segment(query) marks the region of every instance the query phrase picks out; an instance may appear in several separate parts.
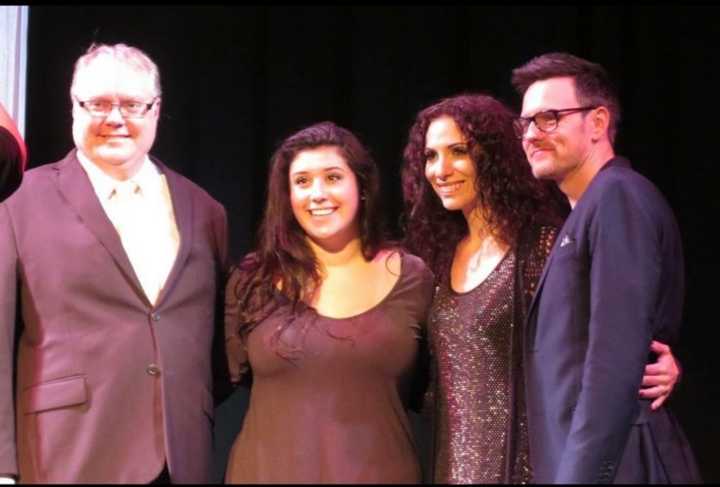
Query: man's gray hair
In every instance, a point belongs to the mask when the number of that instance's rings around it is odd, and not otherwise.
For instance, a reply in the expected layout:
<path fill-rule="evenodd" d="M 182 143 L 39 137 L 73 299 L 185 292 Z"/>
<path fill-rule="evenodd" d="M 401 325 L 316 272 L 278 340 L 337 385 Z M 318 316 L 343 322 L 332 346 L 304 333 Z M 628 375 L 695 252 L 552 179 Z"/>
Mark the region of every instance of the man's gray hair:
<path fill-rule="evenodd" d="M 157 65 L 144 52 L 137 48 L 121 43 L 112 45 L 102 44 L 92 44 L 85 53 L 76 61 L 70 91 L 72 96 L 78 73 L 78 72 L 85 68 L 95 60 L 103 56 L 111 57 L 130 66 L 138 71 L 145 72 L 152 77 L 155 91 L 155 96 L 159 97 L 162 94 L 159 71 Z"/>

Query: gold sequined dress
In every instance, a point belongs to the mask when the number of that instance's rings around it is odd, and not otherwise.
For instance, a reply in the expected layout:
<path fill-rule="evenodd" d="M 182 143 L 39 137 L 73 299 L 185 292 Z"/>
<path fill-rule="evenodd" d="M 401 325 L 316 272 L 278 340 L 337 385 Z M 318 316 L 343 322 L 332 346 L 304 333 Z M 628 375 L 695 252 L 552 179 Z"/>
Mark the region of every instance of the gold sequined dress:
<path fill-rule="evenodd" d="M 527 232 L 526 242 L 517 249 L 510 250 L 483 282 L 469 292 L 459 293 L 451 289 L 449 268 L 440 278 L 428 320 L 429 341 L 434 360 L 433 383 L 429 397 L 434 409 L 434 455 L 433 480 L 437 483 L 529 483 L 532 476 L 530 465 L 524 397 L 522 362 L 522 326 L 531 295 L 556 234 L 554 228 L 543 227 L 534 232 Z"/>

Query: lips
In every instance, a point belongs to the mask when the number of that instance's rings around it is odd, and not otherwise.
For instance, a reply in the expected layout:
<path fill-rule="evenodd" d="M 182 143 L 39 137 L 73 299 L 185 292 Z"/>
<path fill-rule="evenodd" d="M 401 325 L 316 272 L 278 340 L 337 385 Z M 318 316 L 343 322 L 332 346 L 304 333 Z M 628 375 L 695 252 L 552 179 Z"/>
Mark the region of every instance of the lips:
<path fill-rule="evenodd" d="M 442 195 L 448 195 L 453 193 L 459 190 L 465 181 L 453 181 L 455 182 L 436 183 L 436 191 Z"/>
<path fill-rule="evenodd" d="M 322 208 L 312 209 L 308 210 L 311 216 L 326 216 L 331 214 L 336 211 L 337 208 L 332 207 L 334 208 Z"/>
<path fill-rule="evenodd" d="M 530 152 L 530 159 L 534 159 L 537 155 L 541 155 L 546 152 L 550 152 L 552 150 L 551 148 L 543 147 L 535 147 L 537 148 L 533 148 Z"/>

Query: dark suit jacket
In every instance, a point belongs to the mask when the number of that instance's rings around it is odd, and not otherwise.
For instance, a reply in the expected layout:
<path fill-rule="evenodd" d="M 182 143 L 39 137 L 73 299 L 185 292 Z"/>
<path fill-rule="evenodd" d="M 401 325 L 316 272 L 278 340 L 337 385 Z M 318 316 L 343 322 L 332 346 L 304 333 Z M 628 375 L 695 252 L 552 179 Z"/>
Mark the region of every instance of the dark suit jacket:
<path fill-rule="evenodd" d="M 213 403 L 211 392 L 211 345 L 215 324 L 216 303 L 226 254 L 226 218 L 224 208 L 200 188 L 155 160 L 160 170 L 166 175 L 180 236 L 179 253 L 156 306 L 150 305 L 112 224 L 106 216 L 73 150 L 64 160 L 29 171 L 19 190 L 0 206 L 0 450 L 0 473 L 19 473 L 21 482 L 148 482 L 158 474 L 166 460 L 174 482 L 206 482 L 209 476 Z M 12 400 L 13 344 L 17 340 L 16 402 Z M 15 337 L 16 302 L 22 323 Z"/>
<path fill-rule="evenodd" d="M 681 432 L 665 408 L 651 413 L 648 402 L 637 398 L 652 338 L 671 343 L 675 339 L 680 325 L 683 299 L 683 258 L 680 235 L 671 209 L 652 183 L 631 169 L 626 159 L 614 158 L 597 174 L 569 216 L 558 236 L 545 268 L 529 312 L 525 347 L 527 400 L 531 458 L 535 482 L 604 482 L 617 481 L 662 482 L 672 480 L 692 481 L 693 458 L 675 458 L 690 454 Z M 674 441 L 679 434 L 683 441 Z"/>

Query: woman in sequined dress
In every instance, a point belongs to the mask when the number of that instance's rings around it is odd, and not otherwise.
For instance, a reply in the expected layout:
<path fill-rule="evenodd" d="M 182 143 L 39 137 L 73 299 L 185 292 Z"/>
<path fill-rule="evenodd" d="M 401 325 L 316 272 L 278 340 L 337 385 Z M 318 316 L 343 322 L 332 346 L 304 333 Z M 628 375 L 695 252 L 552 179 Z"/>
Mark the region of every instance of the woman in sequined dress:
<path fill-rule="evenodd" d="M 433 358 L 433 377 L 427 400 L 434 424 L 432 479 L 438 483 L 526 483 L 532 480 L 526 421 L 522 355 L 523 325 L 531 297 L 566 211 L 564 200 L 554 188 L 534 179 L 513 129 L 514 113 L 497 100 L 487 95 L 460 95 L 441 101 L 421 111 L 411 129 L 405 152 L 402 179 L 406 210 L 406 244 L 410 251 L 422 257 L 436 275 L 436 292 L 428 320 L 429 345 Z M 640 394 L 663 402 L 672 389 L 679 372 L 667 346 L 654 342 L 653 350 L 661 353 L 657 364 L 649 365 L 643 383 L 654 385 Z"/>
<path fill-rule="evenodd" d="M 226 347 L 233 382 L 252 381 L 249 406 L 241 430 L 232 447 L 226 473 L 227 483 L 417 483 L 421 479 L 420 466 L 406 411 L 413 401 L 419 358 L 421 327 L 432 299 L 433 275 L 421 260 L 384 242 L 381 231 L 377 168 L 362 144 L 348 131 L 327 121 L 307 128 L 286 139 L 272 157 L 266 209 L 261 226 L 257 251 L 246 257 L 232 273 L 226 291 Z"/>

